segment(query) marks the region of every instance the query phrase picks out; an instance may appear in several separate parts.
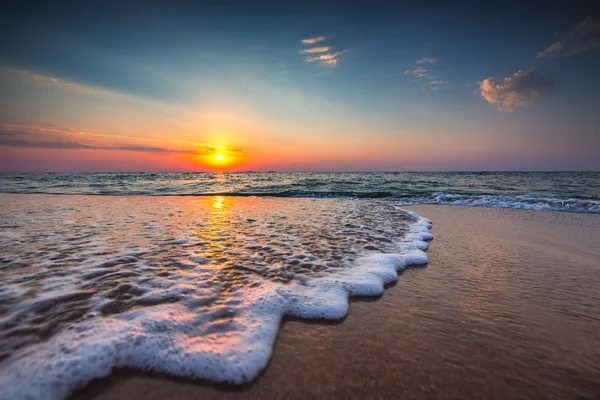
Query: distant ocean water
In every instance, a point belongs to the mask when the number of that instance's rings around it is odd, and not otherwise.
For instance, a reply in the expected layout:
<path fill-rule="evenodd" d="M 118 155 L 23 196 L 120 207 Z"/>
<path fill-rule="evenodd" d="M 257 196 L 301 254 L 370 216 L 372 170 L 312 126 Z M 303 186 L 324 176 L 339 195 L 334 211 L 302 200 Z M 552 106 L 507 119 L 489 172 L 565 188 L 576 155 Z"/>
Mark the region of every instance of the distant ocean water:
<path fill-rule="evenodd" d="M 600 213 L 600 172 L 482 172 L 400 173 L 316 173 L 241 172 L 237 173 L 56 173 L 34 174 L 0 174 L 0 193 L 32 193 L 100 195 L 199 196 L 214 195 L 336 198 L 383 198 L 393 200 L 400 205 L 427 204 L 439 204 Z"/>

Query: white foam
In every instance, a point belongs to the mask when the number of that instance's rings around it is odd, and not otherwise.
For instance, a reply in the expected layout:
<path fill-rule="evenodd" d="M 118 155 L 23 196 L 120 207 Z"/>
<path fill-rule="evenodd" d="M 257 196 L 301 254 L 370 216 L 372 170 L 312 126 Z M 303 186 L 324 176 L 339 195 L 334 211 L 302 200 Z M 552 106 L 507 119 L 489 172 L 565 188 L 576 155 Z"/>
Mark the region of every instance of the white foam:
<path fill-rule="evenodd" d="M 322 275 L 297 276 L 287 284 L 263 279 L 251 285 L 234 287 L 236 296 L 223 297 L 219 287 L 210 285 L 212 269 L 197 266 L 193 272 L 175 272 L 171 281 L 155 279 L 144 279 L 145 288 L 153 289 L 143 299 L 152 301 L 163 296 L 176 296 L 193 291 L 193 295 L 178 303 L 139 308 L 105 317 L 79 321 L 48 340 L 16 352 L 0 365 L 0 399 L 61 399 L 93 379 L 109 374 L 112 368 L 121 367 L 155 371 L 179 376 L 240 384 L 253 380 L 268 363 L 283 315 L 315 319 L 341 319 L 348 313 L 348 296 L 374 296 L 383 294 L 384 285 L 397 280 L 399 272 L 407 266 L 427 264 L 426 241 L 432 238 L 429 232 L 432 222 L 406 210 L 415 220 L 409 224 L 409 231 L 396 246 L 397 253 L 365 253 L 349 268 L 330 269 Z M 201 308 L 187 306 L 195 302 L 217 304 L 204 313 Z M 186 258 L 204 263 L 206 258 L 191 251 Z M 315 261 L 317 257 L 305 254 L 298 254 L 289 258 Z M 271 268 L 269 273 L 292 274 L 281 268 Z M 185 281 L 176 278 L 188 274 Z"/>
<path fill-rule="evenodd" d="M 403 205 L 434 204 L 497 208 L 510 208 L 543 211 L 563 211 L 587 213 L 600 213 L 600 200 L 588 199 L 564 198 L 556 198 L 528 195 L 473 195 L 435 192 L 428 196 L 418 196 L 405 199 L 397 204 Z"/>

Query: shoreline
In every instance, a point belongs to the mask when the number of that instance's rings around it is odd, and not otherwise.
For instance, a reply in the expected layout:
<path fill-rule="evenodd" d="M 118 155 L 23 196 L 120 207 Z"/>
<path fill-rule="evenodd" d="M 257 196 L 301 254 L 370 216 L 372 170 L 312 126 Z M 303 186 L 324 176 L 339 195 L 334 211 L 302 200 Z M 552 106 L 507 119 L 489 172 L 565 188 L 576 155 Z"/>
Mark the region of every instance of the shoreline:
<path fill-rule="evenodd" d="M 237 192 L 217 192 L 207 193 L 195 192 L 191 193 L 137 192 L 128 193 L 118 192 L 85 192 L 81 193 L 73 192 L 60 192 L 42 191 L 38 192 L 20 191 L 0 191 L 0 195 L 15 196 L 53 196 L 78 197 L 141 198 L 211 198 L 215 197 L 234 198 L 291 199 L 334 199 L 376 201 L 387 201 L 395 204 L 400 208 L 406 208 L 426 206 L 450 206 L 501 209 L 510 209 L 536 211 L 547 211 L 592 214 L 600 214 L 600 201 L 595 197 L 543 197 L 532 195 L 461 194 L 438 192 L 419 194 L 406 197 L 372 197 L 346 192 L 342 193 L 328 192 L 316 194 L 312 192 L 302 193 L 291 196 L 287 193 L 274 193 L 255 192 L 251 193 Z"/>
<path fill-rule="evenodd" d="M 600 368 L 594 360 L 600 359 L 600 340 L 595 333 L 600 330 L 600 322 L 593 314 L 600 304 L 597 239 L 600 235 L 600 215 L 432 205 L 404 207 L 432 220 L 434 238 L 428 250 L 429 266 L 407 269 L 395 285 L 378 298 L 351 298 L 348 316 L 340 321 L 327 321 L 283 319 L 269 364 L 255 381 L 240 388 L 126 370 L 116 370 L 108 377 L 96 380 L 73 394 L 72 399 L 203 398 L 277 398 L 336 397 L 421 398 L 429 395 L 438 398 L 594 398 L 600 394 Z"/>

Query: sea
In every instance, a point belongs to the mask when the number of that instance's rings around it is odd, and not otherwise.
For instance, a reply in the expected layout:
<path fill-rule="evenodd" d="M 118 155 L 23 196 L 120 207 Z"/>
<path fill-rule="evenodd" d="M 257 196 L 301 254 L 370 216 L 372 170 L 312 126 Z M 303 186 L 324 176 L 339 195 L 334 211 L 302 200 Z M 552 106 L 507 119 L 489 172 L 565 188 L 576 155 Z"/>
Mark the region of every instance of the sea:
<path fill-rule="evenodd" d="M 243 196 L 386 199 L 402 205 L 435 204 L 600 213 L 600 172 L 441 172 L 331 173 L 309 172 L 284 173 L 278 172 L 239 172 L 235 173 L 56 173 L 34 174 L 0 174 L 0 193 L 26 193 L 104 195 L 124 196 L 133 195 L 160 196 L 210 196 L 214 195 Z"/>
<path fill-rule="evenodd" d="M 129 368 L 221 383 L 244 384 L 253 381 L 268 364 L 284 316 L 312 319 L 341 320 L 349 313 L 349 296 L 380 296 L 408 266 L 426 266 L 432 221 L 402 208 L 407 205 L 428 204 L 516 208 L 555 212 L 600 213 L 600 173 L 300 173 L 248 172 L 240 173 L 86 173 L 0 174 L 0 399 L 62 399 L 94 379 L 110 374 L 116 368 Z"/>

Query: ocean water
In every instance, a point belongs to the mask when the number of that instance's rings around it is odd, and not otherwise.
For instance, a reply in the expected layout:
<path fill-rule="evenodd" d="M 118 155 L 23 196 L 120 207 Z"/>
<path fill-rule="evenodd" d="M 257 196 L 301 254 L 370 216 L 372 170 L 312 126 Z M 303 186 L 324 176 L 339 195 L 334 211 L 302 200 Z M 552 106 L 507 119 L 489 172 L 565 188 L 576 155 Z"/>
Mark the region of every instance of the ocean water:
<path fill-rule="evenodd" d="M 319 319 L 341 319 L 347 314 L 349 295 L 380 296 L 386 284 L 395 281 L 406 266 L 426 264 L 430 222 L 383 199 L 334 199 L 210 196 L 75 196 L 0 194 L 0 399 L 60 399 L 92 379 L 109 374 L 113 367 L 128 367 L 221 382 L 243 383 L 253 380 L 267 364 L 283 315 Z"/>
<path fill-rule="evenodd" d="M 379 296 L 407 265 L 425 265 L 431 222 L 401 207 L 422 203 L 600 213 L 600 173 L 243 173 L 122 173 L 0 174 L 0 399 L 61 399 L 90 380 L 109 374 L 112 368 L 125 367 L 222 382 L 241 383 L 253 380 L 268 363 L 282 318 L 287 315 L 305 318 L 340 319 L 347 314 L 349 295 Z"/>
<path fill-rule="evenodd" d="M 283 173 L 243 172 L 239 173 L 96 173 L 0 174 L 0 193 L 38 193 L 104 195 L 196 196 L 209 195 L 340 198 L 379 198 L 393 200 L 399 205 L 428 204 L 439 204 L 600 213 L 600 172 L 513 172 L 451 173 Z"/>

